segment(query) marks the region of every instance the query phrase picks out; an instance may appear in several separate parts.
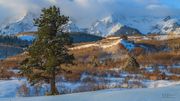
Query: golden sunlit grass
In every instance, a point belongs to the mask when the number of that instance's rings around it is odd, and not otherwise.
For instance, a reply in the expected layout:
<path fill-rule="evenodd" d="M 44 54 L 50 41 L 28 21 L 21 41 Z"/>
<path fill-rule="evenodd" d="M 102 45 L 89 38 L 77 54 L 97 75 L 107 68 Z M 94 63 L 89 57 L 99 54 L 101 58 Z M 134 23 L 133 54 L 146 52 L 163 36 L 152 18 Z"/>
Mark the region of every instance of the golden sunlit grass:
<path fill-rule="evenodd" d="M 21 54 L 7 58 L 8 59 L 2 60 L 0 62 L 0 66 L 4 68 L 19 68 L 20 67 L 20 63 L 27 57 L 27 53 L 23 53 Z"/>
<path fill-rule="evenodd" d="M 180 58 L 180 51 L 172 51 L 168 52 L 160 52 L 148 54 L 142 55 L 140 55 L 137 59 L 140 64 L 148 65 L 155 64 L 170 65 L 172 65 L 179 62 Z"/>

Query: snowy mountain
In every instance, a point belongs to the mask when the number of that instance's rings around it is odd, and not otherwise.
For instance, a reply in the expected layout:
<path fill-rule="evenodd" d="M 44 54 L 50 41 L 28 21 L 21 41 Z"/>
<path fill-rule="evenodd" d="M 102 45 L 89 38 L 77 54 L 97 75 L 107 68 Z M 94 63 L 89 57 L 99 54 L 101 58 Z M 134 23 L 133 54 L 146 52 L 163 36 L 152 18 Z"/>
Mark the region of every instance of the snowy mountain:
<path fill-rule="evenodd" d="M 11 23 L 3 24 L 0 26 L 0 34 L 15 34 L 23 32 L 28 32 L 37 31 L 37 27 L 33 25 L 35 24 L 34 23 L 33 19 L 38 17 L 38 15 L 31 12 L 27 12 L 29 13 L 25 13 L 27 14 L 21 18 L 20 19 L 16 21 Z M 81 30 L 77 27 L 75 23 L 72 23 L 74 22 L 70 20 L 67 24 L 62 27 L 64 27 L 64 31 L 69 32 L 81 32 Z"/>
<path fill-rule="evenodd" d="M 162 17 L 144 16 L 139 17 L 137 16 L 125 16 L 111 15 L 107 17 L 106 17 L 101 20 L 98 21 L 90 27 L 89 33 L 104 36 L 106 36 L 114 34 L 139 34 L 141 33 L 146 34 L 150 33 L 165 34 L 170 33 L 172 32 L 177 34 L 180 33 L 180 28 L 179 19 L 174 17 L 174 18 L 169 17 L 171 16 L 166 17 Z"/>
<path fill-rule="evenodd" d="M 103 19 L 96 22 L 91 26 L 88 32 L 91 34 L 93 34 L 101 36 L 117 35 L 118 34 L 141 34 L 138 30 L 132 27 L 126 26 L 126 24 L 121 23 L 120 19 L 121 20 L 118 16 L 111 15 L 113 16 L 109 16 L 104 18 Z"/>
<path fill-rule="evenodd" d="M 71 19 L 67 24 L 63 26 L 64 31 L 63 29 L 63 31 L 66 32 L 81 32 L 81 30 Z"/>
<path fill-rule="evenodd" d="M 3 25 L 1 25 L 0 30 L 0 34 L 14 34 L 22 32 L 36 31 L 38 29 L 34 26 L 33 21 L 33 19 L 37 17 L 35 14 L 31 13 L 27 13 L 27 14 L 18 20 L 14 22 Z"/>
<path fill-rule="evenodd" d="M 92 22 L 92 25 L 86 28 L 81 28 L 72 20 L 69 21 L 64 27 L 64 31 L 67 32 L 83 32 L 92 34 L 100 36 L 118 35 L 123 34 L 129 35 L 130 33 L 131 35 L 138 34 L 146 34 L 150 33 L 163 34 L 172 33 L 179 34 L 180 32 L 180 19 L 176 17 L 169 17 L 171 16 L 166 17 L 162 17 L 146 16 L 124 16 L 115 14 L 111 14 L 111 15 L 105 17 L 101 19 L 96 21 L 97 22 Z M 19 20 L 12 23 L 4 24 L 0 26 L 0 34 L 14 34 L 22 32 L 36 31 L 38 29 L 34 26 L 33 22 L 33 18 L 36 18 L 37 16 L 36 14 L 30 13 L 28 12 L 25 16 L 20 19 Z"/>
<path fill-rule="evenodd" d="M 169 16 L 167 16 L 167 17 L 160 21 L 155 25 L 153 30 L 152 33 L 160 33 L 158 34 L 172 33 L 179 34 L 180 32 L 180 23 L 177 19 L 173 18 L 172 18 Z"/>

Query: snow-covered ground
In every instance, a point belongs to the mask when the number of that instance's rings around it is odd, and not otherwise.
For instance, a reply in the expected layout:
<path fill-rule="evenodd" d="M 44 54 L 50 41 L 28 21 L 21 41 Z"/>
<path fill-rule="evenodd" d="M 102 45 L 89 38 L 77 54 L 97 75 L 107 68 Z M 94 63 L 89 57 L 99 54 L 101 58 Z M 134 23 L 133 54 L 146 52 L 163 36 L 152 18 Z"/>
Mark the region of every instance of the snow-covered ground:
<path fill-rule="evenodd" d="M 144 86 L 145 85 L 149 88 L 157 88 L 168 87 L 176 85 L 180 85 L 180 81 L 174 81 L 168 80 L 170 81 L 166 80 L 161 80 L 153 81 L 147 80 L 149 81 L 144 82 Z"/>
<path fill-rule="evenodd" d="M 5 97 L 15 97 L 16 96 L 16 92 L 17 92 L 19 87 L 22 85 L 22 81 L 16 80 L 0 80 L 0 98 Z"/>
<path fill-rule="evenodd" d="M 0 101 L 179 101 L 180 97 L 180 86 L 170 86 L 172 87 L 160 88 L 152 88 L 140 89 L 126 90 L 122 90 L 116 89 L 106 90 L 91 92 L 81 93 L 71 94 L 56 96 L 37 97 L 35 97 L 29 98 L 31 97 L 25 98 L 12 98 L 0 99 Z"/>
<path fill-rule="evenodd" d="M 168 87 L 163 89 L 165 89 L 176 86 L 180 85 L 180 81 L 166 80 L 150 80 L 143 78 L 143 75 L 139 74 L 130 74 L 126 72 L 121 71 L 117 68 L 114 69 L 112 69 L 104 74 L 100 74 L 96 75 L 90 73 L 84 72 L 86 73 L 81 74 L 81 78 L 75 82 L 71 82 L 66 80 L 65 78 L 61 78 L 57 79 L 57 81 L 56 85 L 58 89 L 61 94 L 67 94 L 80 92 L 91 91 L 100 89 L 107 89 L 118 88 L 119 92 L 123 92 L 127 90 L 130 91 L 139 88 L 150 88 L 154 89 L 155 88 L 160 89 L 158 88 Z M 11 80 L 0 80 L 0 100 L 1 101 L 2 98 L 6 98 L 10 101 L 14 101 L 9 98 L 15 99 L 16 97 L 29 96 L 42 96 L 46 94 L 49 90 L 49 86 L 50 85 L 46 84 L 35 86 L 31 86 L 27 81 L 27 79 L 23 78 L 19 79 L 15 78 L 11 78 Z M 167 75 L 173 74 L 168 71 L 168 69 L 164 66 L 159 65 L 161 66 L 158 66 L 159 70 Z M 150 73 L 154 71 L 154 69 L 152 66 L 148 66 L 145 70 L 146 72 L 150 72 Z M 179 68 L 179 64 L 176 64 L 172 66 L 175 67 Z M 26 90 L 26 88 L 28 92 L 23 92 L 23 90 Z M 13 70 L 11 71 L 17 72 L 17 70 Z M 22 85 L 26 87 L 22 89 Z M 172 75 L 177 75 L 178 74 L 174 74 Z M 28 100 L 26 101 L 30 101 L 32 100 Z M 112 100 L 108 100 L 106 101 L 110 101 Z M 16 101 L 18 100 L 13 100 Z"/>
<path fill-rule="evenodd" d="M 106 77 L 96 76 L 92 77 L 92 75 L 85 75 L 87 74 L 82 75 L 80 81 L 76 82 L 71 82 L 65 81 L 57 82 L 57 85 L 56 83 L 58 90 L 62 93 L 66 93 L 66 94 L 79 92 L 83 91 L 91 91 L 97 87 L 101 87 L 102 86 L 110 89 L 115 88 L 128 89 L 143 88 L 141 87 L 148 88 L 155 88 L 168 87 L 172 87 L 178 85 L 180 85 L 180 81 L 161 80 L 154 81 L 152 80 L 147 80 L 143 79 L 141 80 L 137 79 L 137 75 L 133 74 L 132 75 L 123 73 L 125 74 L 120 74 L 120 77 L 114 77 L 110 75 L 109 75 Z M 26 79 L 18 79 L 14 78 L 11 80 L 0 80 L 0 98 L 14 98 L 24 96 L 41 96 L 45 95 L 46 92 L 49 91 L 49 85 L 47 84 L 43 84 L 43 85 L 38 87 L 38 88 L 32 86 L 28 83 Z M 25 85 L 28 89 L 29 90 L 27 95 L 22 95 L 25 93 L 23 92 L 19 92 L 22 85 Z M 124 81 L 126 80 L 126 77 L 131 77 L 128 81 Z M 91 81 L 87 81 L 85 80 L 89 80 L 90 77 L 91 79 Z"/>

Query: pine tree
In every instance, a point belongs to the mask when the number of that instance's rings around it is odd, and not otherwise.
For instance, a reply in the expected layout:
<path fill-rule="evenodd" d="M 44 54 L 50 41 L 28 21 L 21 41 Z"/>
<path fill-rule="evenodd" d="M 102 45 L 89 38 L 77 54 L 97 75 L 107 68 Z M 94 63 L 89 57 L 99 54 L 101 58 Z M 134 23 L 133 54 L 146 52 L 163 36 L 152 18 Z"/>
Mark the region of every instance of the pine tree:
<path fill-rule="evenodd" d="M 137 59 L 132 56 L 129 56 L 129 57 L 126 63 L 125 62 L 124 70 L 130 72 L 137 72 L 139 68 L 140 67 L 138 62 L 135 60 Z"/>
<path fill-rule="evenodd" d="M 55 95 L 59 94 L 55 84 L 56 82 L 56 75 L 64 70 L 61 67 L 62 64 L 67 64 L 72 63 L 73 59 L 74 59 L 73 55 L 69 54 L 68 50 L 68 46 L 71 45 L 71 41 L 69 36 L 68 33 L 64 33 L 62 30 L 62 26 L 68 22 L 69 18 L 65 16 L 60 14 L 60 9 L 54 6 L 53 6 L 49 8 L 43 8 L 42 13 L 39 18 L 34 20 L 35 21 L 35 25 L 38 27 L 37 38 L 33 44 L 28 48 L 28 58 L 22 62 L 22 72 L 29 80 L 32 84 L 35 84 L 39 82 L 46 82 L 50 83 L 51 87 L 51 90 L 50 95 Z"/>

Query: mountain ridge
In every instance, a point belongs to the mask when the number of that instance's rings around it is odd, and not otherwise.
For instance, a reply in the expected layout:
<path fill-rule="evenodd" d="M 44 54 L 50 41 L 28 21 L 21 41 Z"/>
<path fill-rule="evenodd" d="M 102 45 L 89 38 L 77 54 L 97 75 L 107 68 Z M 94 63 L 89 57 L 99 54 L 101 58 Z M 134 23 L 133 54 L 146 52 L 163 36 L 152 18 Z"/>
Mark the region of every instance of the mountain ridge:
<path fill-rule="evenodd" d="M 169 16 L 165 17 L 144 16 L 139 17 L 135 16 L 128 16 L 130 17 L 113 14 L 110 15 L 105 17 L 96 21 L 97 22 L 92 22 L 92 25 L 86 28 L 81 28 L 75 23 L 71 20 L 67 23 L 69 24 L 64 25 L 64 31 L 67 32 L 85 32 L 87 33 L 105 37 L 111 35 L 115 35 L 124 34 L 128 35 L 141 34 L 148 34 L 152 33 L 159 34 L 167 34 L 173 32 L 171 33 L 179 34 L 180 32 L 180 19 L 178 18 Z M 14 34 L 24 32 L 33 31 L 37 31 L 37 27 L 35 27 L 33 23 L 33 19 L 38 17 L 37 15 L 31 12 L 28 12 L 25 16 L 16 21 L 12 22 L 14 23 L 9 23 L 0 27 L 0 34 Z"/>

